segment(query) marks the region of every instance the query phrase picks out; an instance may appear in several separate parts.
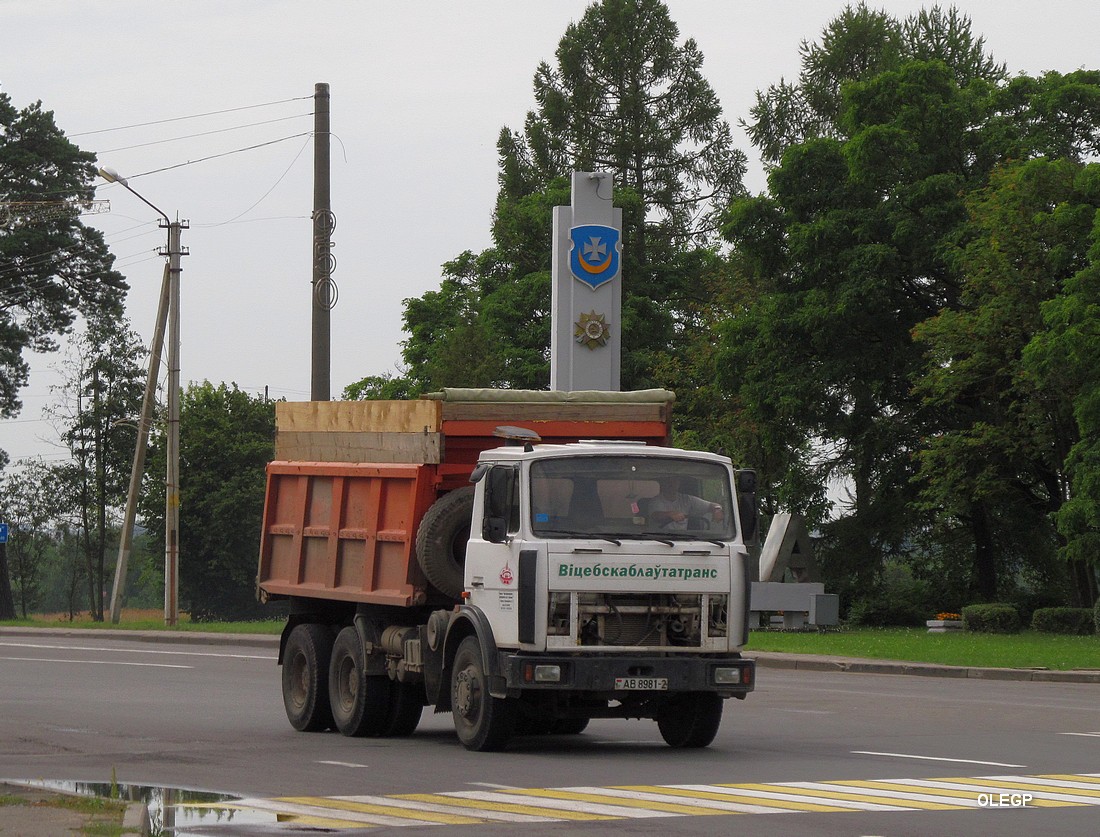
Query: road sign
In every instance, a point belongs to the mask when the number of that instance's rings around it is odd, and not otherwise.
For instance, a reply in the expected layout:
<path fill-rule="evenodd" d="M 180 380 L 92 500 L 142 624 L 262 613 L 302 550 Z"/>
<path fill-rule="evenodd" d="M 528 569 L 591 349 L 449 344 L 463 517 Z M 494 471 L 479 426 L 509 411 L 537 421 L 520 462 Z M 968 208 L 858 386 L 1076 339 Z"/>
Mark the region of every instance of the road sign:
<path fill-rule="evenodd" d="M 8 523 L 0 523 L 0 543 L 6 543 L 8 540 L 9 527 Z"/>

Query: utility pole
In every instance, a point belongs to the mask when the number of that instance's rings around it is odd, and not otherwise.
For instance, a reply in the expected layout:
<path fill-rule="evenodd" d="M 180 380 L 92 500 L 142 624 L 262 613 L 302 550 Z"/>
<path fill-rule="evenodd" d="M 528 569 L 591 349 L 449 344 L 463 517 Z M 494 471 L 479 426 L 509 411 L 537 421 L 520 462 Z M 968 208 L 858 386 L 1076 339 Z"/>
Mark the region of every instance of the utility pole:
<path fill-rule="evenodd" d="M 314 174 L 313 247 L 312 293 L 311 298 L 312 320 L 312 340 L 311 399 L 317 401 L 330 401 L 330 311 L 335 302 L 335 288 L 330 277 L 334 267 L 331 254 L 331 233 L 335 225 L 330 203 L 330 96 L 328 83 L 316 83 L 315 87 Z"/>
<path fill-rule="evenodd" d="M 169 333 L 167 401 L 168 405 L 165 534 L 165 626 L 176 626 L 178 619 L 179 522 L 179 373 L 180 317 L 179 312 L 181 264 L 180 257 L 188 253 L 180 245 L 181 230 L 189 227 L 188 221 L 171 221 L 166 213 L 129 186 L 128 181 L 111 168 L 100 168 L 99 173 L 106 181 L 121 185 L 161 216 L 160 229 L 168 229 L 168 246 L 158 252 L 168 257 L 165 282 L 157 328 L 161 341 L 153 345 L 154 354 L 163 349 L 162 326 L 165 291 L 167 296 L 167 317 Z M 118 622 L 122 587 L 125 581 L 126 563 L 130 548 L 137 488 L 145 452 L 144 448 L 148 433 L 148 418 L 151 411 L 151 389 L 155 386 L 154 361 L 150 360 L 150 376 L 147 380 L 142 425 L 139 429 L 127 506 L 127 519 L 124 523 L 112 599 L 112 622 Z"/>
<path fill-rule="evenodd" d="M 138 494 L 145 461 L 152 419 L 168 314 L 171 287 L 169 266 L 166 262 L 163 277 L 154 336 L 152 342 L 141 414 L 137 430 L 138 436 L 133 460 L 111 598 L 111 623 L 118 624 L 120 620 L 122 599 L 128 567 L 128 560 L 132 547 Z"/>
<path fill-rule="evenodd" d="M 181 222 L 178 218 L 175 222 L 162 221 L 161 226 L 169 229 L 167 255 L 169 259 L 169 337 L 167 399 L 168 414 L 165 531 L 165 626 L 175 626 L 178 621 L 179 539 L 179 487 L 180 363 L 179 357 L 180 341 L 180 258 L 182 251 L 180 244 L 181 229 L 188 226 L 186 221 Z"/>

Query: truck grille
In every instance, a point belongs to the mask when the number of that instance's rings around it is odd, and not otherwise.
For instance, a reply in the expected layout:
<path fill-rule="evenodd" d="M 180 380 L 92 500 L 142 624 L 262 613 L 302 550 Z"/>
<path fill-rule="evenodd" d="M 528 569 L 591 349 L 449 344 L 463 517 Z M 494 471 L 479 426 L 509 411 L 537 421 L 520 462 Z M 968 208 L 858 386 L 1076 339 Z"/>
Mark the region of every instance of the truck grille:
<path fill-rule="evenodd" d="M 709 645 L 708 640 L 726 636 L 726 597 L 717 595 L 614 594 L 558 592 L 551 594 L 547 626 L 548 644 L 554 646 L 573 645 L 606 647 L 699 648 Z"/>

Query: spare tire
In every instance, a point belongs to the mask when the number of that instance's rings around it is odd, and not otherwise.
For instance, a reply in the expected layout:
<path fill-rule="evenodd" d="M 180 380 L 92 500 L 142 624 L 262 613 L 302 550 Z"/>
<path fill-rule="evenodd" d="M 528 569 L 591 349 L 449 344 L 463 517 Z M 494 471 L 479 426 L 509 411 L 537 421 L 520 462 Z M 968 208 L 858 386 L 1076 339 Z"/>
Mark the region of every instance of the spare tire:
<path fill-rule="evenodd" d="M 445 596 L 458 599 L 464 587 L 464 567 L 467 542 L 469 538 L 473 506 L 474 486 L 465 486 L 443 495 L 426 512 L 418 528 L 416 539 L 416 557 L 419 565 L 430 583 Z"/>

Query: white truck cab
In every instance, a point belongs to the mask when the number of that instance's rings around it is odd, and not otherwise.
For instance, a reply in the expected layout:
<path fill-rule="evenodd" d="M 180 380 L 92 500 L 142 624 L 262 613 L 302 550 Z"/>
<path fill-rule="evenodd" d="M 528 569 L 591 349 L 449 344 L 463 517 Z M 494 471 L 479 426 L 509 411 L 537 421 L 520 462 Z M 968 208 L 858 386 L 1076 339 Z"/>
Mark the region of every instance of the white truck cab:
<path fill-rule="evenodd" d="M 621 441 L 583 441 L 559 446 L 528 443 L 484 451 L 471 478 L 476 484 L 470 537 L 466 547 L 464 604 L 459 607 L 477 627 L 488 671 L 487 688 L 497 700 L 525 703 L 530 717 L 587 719 L 593 717 L 656 717 L 666 740 L 675 746 L 706 746 L 717 731 L 724 697 L 744 698 L 754 685 L 753 663 L 738 654 L 747 638 L 749 581 L 748 546 L 755 532 L 754 474 L 735 471 L 728 457 Z"/>

